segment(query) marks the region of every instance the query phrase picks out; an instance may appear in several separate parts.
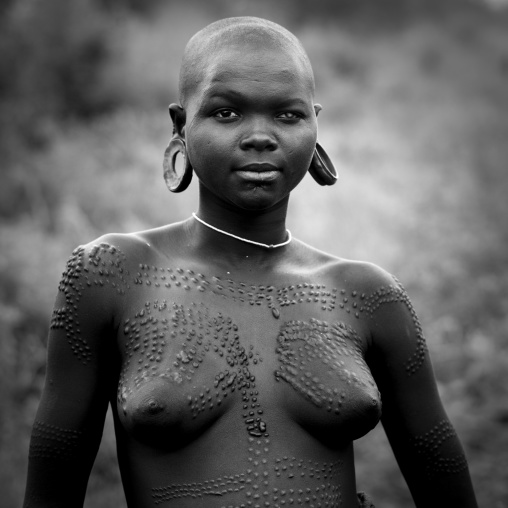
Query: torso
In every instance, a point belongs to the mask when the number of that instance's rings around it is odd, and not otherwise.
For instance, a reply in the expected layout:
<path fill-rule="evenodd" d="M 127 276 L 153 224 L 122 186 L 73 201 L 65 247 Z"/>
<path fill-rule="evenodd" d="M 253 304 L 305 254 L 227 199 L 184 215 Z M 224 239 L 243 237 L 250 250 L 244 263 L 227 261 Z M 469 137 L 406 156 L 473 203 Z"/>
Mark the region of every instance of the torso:
<path fill-rule="evenodd" d="M 115 416 L 120 465 L 129 506 L 136 508 L 159 505 L 170 507 L 279 507 L 296 505 L 351 508 L 357 505 L 352 442 L 375 426 L 380 416 L 380 396 L 365 360 L 369 342 L 369 322 L 363 315 L 361 286 L 350 279 L 349 263 L 328 260 L 317 253 L 306 266 L 256 274 L 229 273 L 197 261 L 192 255 L 169 258 L 147 244 L 132 255 L 118 245 L 116 268 L 124 266 L 121 276 L 113 276 L 116 288 L 122 295 L 117 306 L 117 344 L 120 360 Z"/>

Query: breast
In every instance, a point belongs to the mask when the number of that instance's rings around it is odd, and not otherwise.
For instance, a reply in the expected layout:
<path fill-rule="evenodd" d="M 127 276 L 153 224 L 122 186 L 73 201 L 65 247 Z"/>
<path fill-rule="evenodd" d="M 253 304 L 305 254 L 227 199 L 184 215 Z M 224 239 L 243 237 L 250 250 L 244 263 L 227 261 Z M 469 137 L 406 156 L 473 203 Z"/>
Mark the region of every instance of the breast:
<path fill-rule="evenodd" d="M 127 433 L 139 441 L 159 448 L 174 449 L 185 446 L 225 419 L 225 414 L 237 418 L 249 438 L 267 437 L 281 419 L 288 425 L 295 424 L 330 447 L 356 439 L 375 426 L 380 416 L 381 405 L 378 391 L 364 358 L 362 341 L 353 328 L 340 322 L 332 323 L 315 319 L 280 321 L 276 319 L 267 322 L 262 309 L 239 313 L 238 325 L 230 315 L 235 309 L 231 306 L 222 312 L 212 311 L 202 304 L 188 306 L 151 302 L 125 321 L 120 340 L 123 350 L 123 362 L 118 387 L 117 407 L 119 418 Z"/>
<path fill-rule="evenodd" d="M 157 376 L 151 378 L 147 378 L 142 385 L 131 391 L 119 411 L 119 416 L 127 433 L 140 442 L 166 451 L 180 449 L 196 439 L 219 420 L 228 410 L 230 403 L 226 400 L 218 406 L 212 399 L 212 395 L 204 390 L 199 390 L 190 385 L 181 386 L 165 376 Z M 197 419 L 196 401 L 208 410 L 200 412 Z"/>
<path fill-rule="evenodd" d="M 206 307 L 194 305 L 186 308 L 181 305 L 146 305 L 131 318 L 126 319 L 121 340 L 123 344 L 123 363 L 118 385 L 117 402 L 118 415 L 127 433 L 139 441 L 148 444 L 152 443 L 159 448 L 174 449 L 185 445 L 202 434 L 233 408 L 242 404 L 242 392 L 252 385 L 249 366 L 258 356 L 253 347 L 243 347 L 238 327 L 231 318 L 221 313 L 211 315 Z"/>
<path fill-rule="evenodd" d="M 275 373 L 275 379 L 283 385 L 281 402 L 296 421 L 319 439 L 330 444 L 357 439 L 365 434 L 377 424 L 381 415 L 381 398 L 369 368 L 364 359 L 363 342 L 353 328 L 341 322 L 332 323 L 312 319 L 308 321 L 295 320 L 286 322 L 282 327 L 278 336 L 276 352 L 278 363 Z"/>

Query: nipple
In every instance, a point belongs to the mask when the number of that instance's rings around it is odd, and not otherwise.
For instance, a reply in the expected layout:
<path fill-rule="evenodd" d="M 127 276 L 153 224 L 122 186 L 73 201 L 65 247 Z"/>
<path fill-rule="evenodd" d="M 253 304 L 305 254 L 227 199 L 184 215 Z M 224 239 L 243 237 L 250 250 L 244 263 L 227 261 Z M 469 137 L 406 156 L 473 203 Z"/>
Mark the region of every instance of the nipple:
<path fill-rule="evenodd" d="M 152 379 L 129 396 L 124 402 L 122 408 L 125 416 L 129 415 L 128 418 L 132 423 L 140 424 L 156 420 L 165 413 L 168 407 L 171 407 L 170 393 L 166 381 L 159 379 Z"/>
<path fill-rule="evenodd" d="M 144 412 L 150 415 L 154 415 L 159 413 L 164 410 L 164 406 L 156 400 L 154 398 L 150 398 L 146 403 L 143 408 L 143 412 Z"/>

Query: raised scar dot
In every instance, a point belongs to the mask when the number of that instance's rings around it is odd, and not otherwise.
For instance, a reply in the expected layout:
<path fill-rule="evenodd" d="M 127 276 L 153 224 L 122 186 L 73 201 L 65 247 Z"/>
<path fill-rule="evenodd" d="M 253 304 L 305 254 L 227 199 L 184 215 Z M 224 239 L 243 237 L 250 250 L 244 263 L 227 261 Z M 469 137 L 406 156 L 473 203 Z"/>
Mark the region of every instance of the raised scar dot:
<path fill-rule="evenodd" d="M 427 347 L 422 328 L 415 310 L 410 299 L 401 283 L 393 276 L 395 284 L 385 287 L 381 287 L 368 296 L 362 295 L 361 297 L 364 301 L 363 309 L 372 317 L 377 310 L 383 305 L 391 303 L 403 303 L 409 311 L 412 319 L 416 336 L 416 350 L 408 360 L 406 360 L 405 367 L 406 373 L 410 376 L 414 375 L 425 363 Z"/>
<path fill-rule="evenodd" d="M 80 431 L 60 427 L 36 420 L 33 427 L 32 438 L 30 444 L 29 454 L 30 458 L 60 460 L 68 460 L 72 458 L 73 454 L 80 445 L 81 439 L 84 434 Z"/>
<path fill-rule="evenodd" d="M 86 341 L 81 335 L 79 323 L 79 303 L 84 293 L 95 285 L 102 288 L 110 286 L 118 294 L 123 295 L 129 286 L 125 277 L 128 273 L 123 267 L 125 257 L 119 249 L 106 243 L 102 243 L 92 247 L 87 257 L 83 247 L 79 247 L 74 250 L 66 264 L 66 268 L 62 275 L 59 285 L 59 291 L 65 295 L 66 304 L 63 308 L 54 310 L 50 327 L 52 329 L 64 329 L 73 353 L 81 363 L 85 365 L 89 364 L 92 358 L 92 352 Z"/>
<path fill-rule="evenodd" d="M 467 459 L 461 451 L 458 455 L 446 456 L 441 449 L 444 442 L 457 437 L 454 429 L 451 425 L 448 420 L 442 420 L 426 433 L 417 436 L 413 438 L 412 442 L 418 454 L 423 457 L 425 464 L 426 472 L 429 477 L 442 473 L 449 474 L 459 473 L 468 468 Z"/>

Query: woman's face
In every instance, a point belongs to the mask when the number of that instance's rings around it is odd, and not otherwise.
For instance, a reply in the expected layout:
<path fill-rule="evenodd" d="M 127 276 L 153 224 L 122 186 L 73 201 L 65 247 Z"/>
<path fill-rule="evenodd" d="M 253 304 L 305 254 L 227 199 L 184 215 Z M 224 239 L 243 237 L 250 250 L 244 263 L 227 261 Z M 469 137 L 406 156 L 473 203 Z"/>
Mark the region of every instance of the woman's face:
<path fill-rule="evenodd" d="M 270 208 L 289 196 L 308 170 L 315 146 L 317 131 L 316 115 L 313 103 L 313 83 L 296 58 L 286 52 L 265 48 L 247 49 L 244 45 L 224 49 L 209 61 L 200 84 L 188 100 L 185 108 L 186 116 L 185 135 L 189 157 L 195 172 L 203 186 L 221 200 L 245 210 L 262 210 Z"/>

